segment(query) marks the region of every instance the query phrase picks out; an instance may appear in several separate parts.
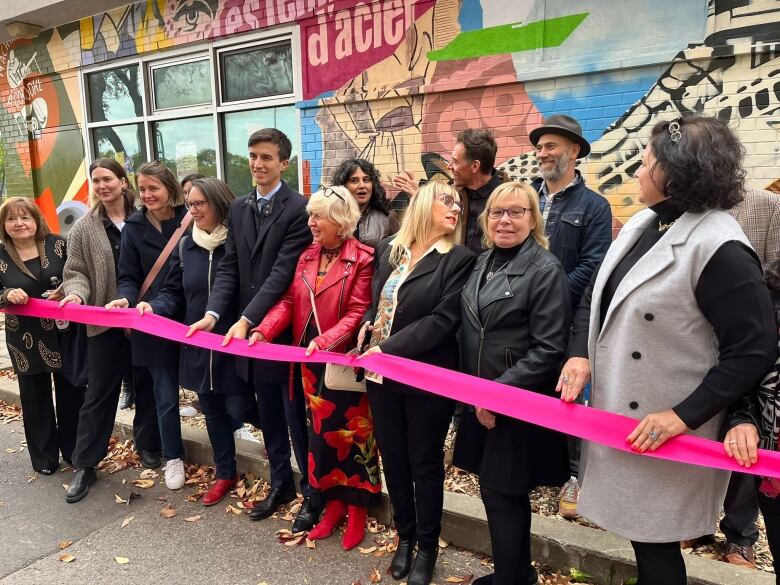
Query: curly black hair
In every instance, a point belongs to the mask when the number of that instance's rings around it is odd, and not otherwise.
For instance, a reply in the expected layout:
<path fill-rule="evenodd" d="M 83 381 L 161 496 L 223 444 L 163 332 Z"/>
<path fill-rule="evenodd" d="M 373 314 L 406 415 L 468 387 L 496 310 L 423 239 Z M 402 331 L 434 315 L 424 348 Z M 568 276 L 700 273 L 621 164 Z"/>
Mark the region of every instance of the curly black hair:
<path fill-rule="evenodd" d="M 335 169 L 332 179 L 333 184 L 346 187 L 352 175 L 359 169 L 371 178 L 372 184 L 372 191 L 368 207 L 382 211 L 384 214 L 389 215 L 389 210 L 386 198 L 386 193 L 384 188 L 381 183 L 381 174 L 371 162 L 361 158 L 347 158 Z"/>
<path fill-rule="evenodd" d="M 730 209 L 742 201 L 746 173 L 742 165 L 745 152 L 743 145 L 726 124 L 717 118 L 700 116 L 689 116 L 670 121 L 660 122 L 653 127 L 650 144 L 660 169 L 665 175 L 664 193 L 680 211 L 701 212 L 710 209 Z M 679 126 L 679 133 L 673 141 L 674 127 L 669 127 L 676 122 Z"/>

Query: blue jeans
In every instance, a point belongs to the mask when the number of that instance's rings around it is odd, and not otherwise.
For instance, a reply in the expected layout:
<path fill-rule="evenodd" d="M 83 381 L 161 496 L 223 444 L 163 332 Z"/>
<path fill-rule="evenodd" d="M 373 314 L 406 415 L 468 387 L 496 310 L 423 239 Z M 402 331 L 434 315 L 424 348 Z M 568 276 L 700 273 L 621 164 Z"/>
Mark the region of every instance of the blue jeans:
<path fill-rule="evenodd" d="M 153 367 L 148 369 L 153 380 L 153 388 L 156 404 L 163 456 L 168 460 L 185 458 L 181 432 L 181 424 L 179 416 L 179 400 L 178 367 Z"/>
<path fill-rule="evenodd" d="M 207 429 L 212 448 L 217 479 L 234 479 L 237 474 L 235 455 L 235 444 L 233 432 L 245 422 L 249 422 L 256 427 L 260 427 L 255 397 L 250 394 L 223 394 L 209 392 L 197 394 L 205 417 Z"/>

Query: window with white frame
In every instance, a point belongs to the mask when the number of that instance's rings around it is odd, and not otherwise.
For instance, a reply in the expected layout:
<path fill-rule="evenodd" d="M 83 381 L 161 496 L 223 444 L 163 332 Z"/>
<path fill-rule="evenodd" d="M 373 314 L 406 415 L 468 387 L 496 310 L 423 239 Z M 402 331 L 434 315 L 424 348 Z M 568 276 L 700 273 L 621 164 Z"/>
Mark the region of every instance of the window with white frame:
<path fill-rule="evenodd" d="M 283 177 L 293 188 L 298 189 L 298 160 L 299 156 L 298 117 L 294 103 L 296 98 L 296 53 L 290 35 L 239 42 L 215 43 L 183 51 L 145 55 L 129 61 L 115 62 L 84 72 L 83 83 L 87 116 L 86 137 L 92 157 L 116 158 L 131 174 L 145 161 L 156 159 L 168 166 L 180 179 L 191 173 L 223 178 L 238 196 L 253 189 L 248 163 L 247 141 L 252 132 L 265 127 L 275 127 L 286 133 L 293 143 L 293 155 Z"/>

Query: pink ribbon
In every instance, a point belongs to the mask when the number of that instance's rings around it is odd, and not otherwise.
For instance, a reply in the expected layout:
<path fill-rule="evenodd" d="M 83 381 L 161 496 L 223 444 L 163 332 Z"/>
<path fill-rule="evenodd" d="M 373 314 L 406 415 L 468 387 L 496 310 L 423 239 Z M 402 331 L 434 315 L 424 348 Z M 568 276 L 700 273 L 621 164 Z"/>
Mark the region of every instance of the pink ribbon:
<path fill-rule="evenodd" d="M 304 348 L 262 343 L 250 347 L 244 340 L 235 339 L 222 347 L 223 336 L 199 331 L 189 338 L 184 338 L 189 326 L 155 315 L 141 315 L 134 309 L 111 309 L 70 304 L 62 308 L 54 301 L 31 299 L 26 305 L 7 306 L 3 311 L 17 315 L 64 320 L 109 327 L 129 328 L 176 342 L 250 358 L 292 362 L 334 363 L 349 366 L 361 366 L 403 383 L 455 400 L 484 408 L 488 410 L 595 442 L 622 451 L 634 453 L 625 439 L 639 421 L 629 417 L 572 403 L 465 374 L 387 354 L 374 354 L 358 361 L 354 357 L 327 351 L 317 351 L 307 358 Z M 780 478 L 780 452 L 760 450 L 758 462 L 747 470 L 726 455 L 722 443 L 689 435 L 680 435 L 666 442 L 655 452 L 643 452 L 644 456 L 714 468 Z"/>

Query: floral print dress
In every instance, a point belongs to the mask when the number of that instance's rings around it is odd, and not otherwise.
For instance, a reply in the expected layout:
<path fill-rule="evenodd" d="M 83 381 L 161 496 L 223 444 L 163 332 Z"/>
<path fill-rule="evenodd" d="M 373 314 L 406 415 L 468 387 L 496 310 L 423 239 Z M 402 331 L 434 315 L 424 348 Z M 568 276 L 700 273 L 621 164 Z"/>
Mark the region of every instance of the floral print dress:
<path fill-rule="evenodd" d="M 340 499 L 348 504 L 369 507 L 380 504 L 381 484 L 373 422 L 366 393 L 335 390 L 328 389 L 324 384 L 324 364 L 300 364 L 300 376 L 307 407 L 307 419 L 309 436 L 308 471 L 310 485 L 316 490 L 312 495 L 313 502 L 321 508 L 330 499 Z M 303 345 L 305 346 L 318 335 L 315 324 L 308 329 Z M 322 277 L 318 277 L 315 285 L 319 287 Z"/>

